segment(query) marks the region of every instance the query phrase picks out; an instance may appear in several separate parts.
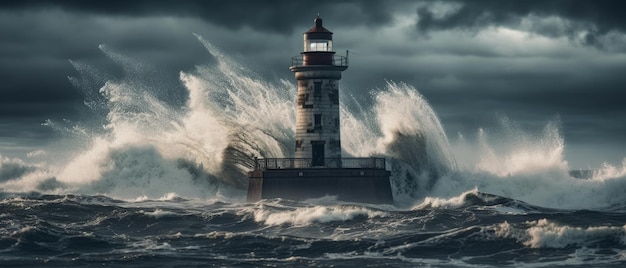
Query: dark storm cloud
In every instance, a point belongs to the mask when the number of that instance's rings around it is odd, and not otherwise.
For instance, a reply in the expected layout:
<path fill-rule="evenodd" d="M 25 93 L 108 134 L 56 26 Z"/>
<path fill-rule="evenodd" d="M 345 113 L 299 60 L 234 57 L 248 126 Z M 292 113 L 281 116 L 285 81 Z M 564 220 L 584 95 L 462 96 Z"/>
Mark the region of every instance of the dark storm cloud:
<path fill-rule="evenodd" d="M 626 98 L 624 87 L 626 80 L 621 73 L 626 67 L 626 62 L 616 65 L 604 63 L 607 59 L 599 59 L 596 63 L 574 58 L 555 65 L 551 59 L 532 59 L 532 64 L 522 68 L 515 72 L 509 72 L 505 70 L 523 59 L 511 58 L 498 64 L 495 59 L 470 62 L 458 62 L 456 67 L 448 67 L 454 78 L 407 80 L 411 83 L 420 85 L 420 89 L 436 107 L 451 133 L 468 130 L 468 126 L 479 127 L 487 127 L 494 122 L 493 117 L 494 112 L 506 114 L 515 120 L 538 124 L 559 115 L 563 123 L 564 133 L 568 141 L 598 141 L 619 140 L 626 135 L 626 129 L 619 118 L 626 118 L 626 111 L 622 100 Z M 428 70 L 428 65 L 419 69 L 427 77 L 442 76 L 441 72 Z M 448 79 L 448 84 L 439 81 Z M 439 63 L 445 70 L 445 63 Z M 452 128 L 453 123 L 460 127 Z"/>
<path fill-rule="evenodd" d="M 76 1 L 66 0 L 57 1 L 34 0 L 0 3 L 0 8 L 14 9 L 43 8 L 60 8 L 68 11 L 123 16 L 165 16 L 196 17 L 214 24 L 236 29 L 246 26 L 259 31 L 270 32 L 290 33 L 295 29 L 299 29 L 310 24 L 309 20 L 302 20 L 303 15 L 307 18 L 313 17 L 315 12 L 321 13 L 323 17 L 342 25 L 367 25 L 376 26 L 385 25 L 393 22 L 395 11 L 408 8 L 407 4 L 415 1 L 387 1 L 331 0 L 305 1 L 280 0 L 266 1 L 247 0 L 231 1 L 146 1 Z M 626 32 L 626 17 L 621 14 L 626 5 L 623 1 L 615 0 L 590 1 L 586 0 L 539 0 L 517 1 L 485 0 L 478 1 L 444 0 L 445 1 L 416 1 L 426 3 L 417 8 L 418 19 L 417 28 L 422 31 L 444 30 L 457 28 L 474 30 L 490 26 L 518 24 L 522 18 L 530 16 L 547 17 L 553 16 L 574 21 L 564 28 L 541 24 L 535 25 L 533 31 L 552 36 L 572 36 L 584 30 L 586 42 L 595 43 L 598 35 L 603 35 L 613 30 Z M 440 16 L 430 8 L 432 3 L 459 4 L 448 14 Z"/>
<path fill-rule="evenodd" d="M 304 24 L 309 25 L 316 12 L 321 13 L 323 17 L 351 25 L 360 25 L 364 24 L 375 25 L 390 23 L 392 19 L 391 9 L 397 4 L 405 1 L 399 1 L 392 3 L 381 1 L 370 1 L 348 0 L 339 1 L 329 0 L 305 1 L 282 0 L 264 1 L 249 0 L 229 1 L 204 1 L 200 0 L 192 1 L 151 1 L 147 0 L 139 1 L 44 1 L 24 1 L 4 2 L 0 4 L 0 8 L 11 9 L 31 9 L 60 8 L 68 11 L 109 15 L 132 16 L 165 16 L 196 17 L 208 22 L 234 29 L 246 26 L 259 31 L 270 32 L 290 33 L 295 29 L 300 29 Z M 303 15 L 307 20 L 302 20 Z"/>
<path fill-rule="evenodd" d="M 424 32 L 454 29 L 464 29 L 475 30 L 491 26 L 518 26 L 523 18 L 531 16 L 536 16 L 541 18 L 554 17 L 570 20 L 564 27 L 553 26 L 548 23 L 534 25 L 531 29 L 538 33 L 550 36 L 567 36 L 575 39 L 583 31 L 583 43 L 597 45 L 599 37 L 613 31 L 626 32 L 626 16 L 623 15 L 623 11 L 626 6 L 626 2 L 618 0 L 603 0 L 599 1 L 577 0 L 543 0 L 509 1 L 494 0 L 468 1 L 451 0 L 444 3 L 455 5 L 452 11 L 438 15 L 436 10 L 427 5 L 419 7 L 417 11 L 419 18 L 417 25 L 418 29 Z"/>

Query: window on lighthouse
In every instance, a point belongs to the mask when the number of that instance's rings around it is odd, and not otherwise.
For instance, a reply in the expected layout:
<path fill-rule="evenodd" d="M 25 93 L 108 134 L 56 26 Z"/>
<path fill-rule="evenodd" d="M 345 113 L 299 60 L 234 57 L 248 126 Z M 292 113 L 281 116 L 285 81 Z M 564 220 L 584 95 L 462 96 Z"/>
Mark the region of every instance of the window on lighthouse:
<path fill-rule="evenodd" d="M 332 41 L 330 40 L 307 40 L 307 41 L 305 45 L 305 51 L 332 51 Z"/>
<path fill-rule="evenodd" d="M 316 129 L 320 129 L 322 126 L 322 115 L 320 114 L 314 114 L 314 128 Z"/>

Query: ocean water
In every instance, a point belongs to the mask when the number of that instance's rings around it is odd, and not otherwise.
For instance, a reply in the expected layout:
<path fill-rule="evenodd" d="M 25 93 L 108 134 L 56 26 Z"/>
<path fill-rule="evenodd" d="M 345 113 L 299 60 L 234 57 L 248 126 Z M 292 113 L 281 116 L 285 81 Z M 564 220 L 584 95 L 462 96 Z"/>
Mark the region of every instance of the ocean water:
<path fill-rule="evenodd" d="M 87 266 L 202 266 L 250 267 L 267 266 L 292 267 L 313 266 L 332 267 L 412 267 L 425 265 L 440 266 L 590 266 L 624 266 L 625 235 L 623 207 L 599 211 L 547 209 L 512 199 L 470 191 L 452 199 L 431 199 L 413 207 L 402 209 L 392 206 L 339 203 L 329 198 L 304 202 L 284 200 L 265 200 L 257 203 L 227 202 L 211 199 L 202 200 L 181 198 L 173 195 L 157 200 L 122 201 L 98 195 L 48 195 L 36 194 L 2 197 L 0 220 L 2 224 L 0 245 L 3 267 L 37 266 L 56 267 Z"/>
<path fill-rule="evenodd" d="M 51 120 L 44 123 L 62 135 L 62 140 L 30 153 L 22 159 L 0 156 L 0 267 L 70 267 L 74 266 L 151 267 L 155 266 L 282 267 L 320 266 L 325 267 L 505 266 L 512 267 L 580 266 L 623 267 L 626 263 L 626 159 L 620 167 L 607 164 L 573 176 L 563 154 L 566 146 L 557 122 L 547 122 L 542 130 L 529 132 L 503 116 L 498 129 L 480 129 L 466 136 L 448 138 L 435 112 L 415 87 L 402 83 L 388 82 L 386 87 L 372 93 L 372 104 L 363 104 L 344 91 L 341 96 L 342 143 L 344 156 L 364 157 L 385 156 L 392 174 L 393 206 L 340 202 L 331 196 L 301 202 L 279 199 L 245 203 L 247 177 L 254 157 L 289 157 L 294 148 L 295 86 L 293 81 L 267 81 L 202 38 L 196 36 L 217 62 L 179 73 L 178 82 L 184 90 L 177 96 L 152 66 L 102 45 L 101 51 L 121 68 L 121 76 L 77 60 L 69 61 L 79 74 L 68 79 L 84 95 L 89 121 L 75 122 Z"/>

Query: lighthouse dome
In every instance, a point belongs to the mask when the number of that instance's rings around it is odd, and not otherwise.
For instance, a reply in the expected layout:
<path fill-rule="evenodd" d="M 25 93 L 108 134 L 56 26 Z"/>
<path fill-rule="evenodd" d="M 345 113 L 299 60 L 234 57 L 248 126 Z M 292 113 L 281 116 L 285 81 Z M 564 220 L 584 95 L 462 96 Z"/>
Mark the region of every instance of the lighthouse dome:
<path fill-rule="evenodd" d="M 332 52 L 332 32 L 323 27 L 323 21 L 318 15 L 314 20 L 314 26 L 304 33 L 304 52 Z"/>

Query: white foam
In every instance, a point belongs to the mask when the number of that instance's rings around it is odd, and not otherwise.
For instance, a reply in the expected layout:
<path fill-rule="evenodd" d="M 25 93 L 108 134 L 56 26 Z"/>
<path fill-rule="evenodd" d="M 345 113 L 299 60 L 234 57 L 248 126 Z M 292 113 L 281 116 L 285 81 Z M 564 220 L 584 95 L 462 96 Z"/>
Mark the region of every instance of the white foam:
<path fill-rule="evenodd" d="M 262 207 L 254 211 L 254 217 L 255 221 L 264 223 L 268 225 L 280 225 L 287 224 L 299 226 L 305 226 L 315 222 L 323 223 L 337 221 L 347 221 L 359 216 L 369 218 L 382 217 L 386 216 L 386 213 L 380 211 L 376 211 L 362 207 L 350 206 L 314 206 L 316 207 L 299 208 L 294 210 L 284 211 L 274 211 Z"/>
<path fill-rule="evenodd" d="M 626 244 L 626 225 L 621 227 L 609 226 L 575 227 L 559 224 L 542 218 L 541 220 L 526 222 L 527 228 L 521 228 L 515 227 L 507 222 L 500 224 L 495 227 L 495 233 L 497 237 L 513 238 L 528 247 L 535 248 L 563 248 L 574 245 L 579 246 L 584 246 L 599 240 L 614 240 L 622 244 Z"/>
<path fill-rule="evenodd" d="M 166 211 L 159 208 L 158 208 L 153 211 L 145 212 L 147 211 L 139 211 L 145 215 L 153 217 L 157 219 L 162 217 L 167 216 L 178 215 L 175 213 L 170 211 Z"/>
<path fill-rule="evenodd" d="M 463 206 L 468 195 L 478 195 L 478 189 L 476 188 L 465 192 L 458 196 L 453 197 L 446 199 L 447 198 L 430 197 L 426 197 L 423 202 L 418 205 L 414 206 L 412 210 L 428 208 L 457 208 Z"/>
<path fill-rule="evenodd" d="M 173 192 L 168 192 L 170 193 L 167 193 L 160 198 L 158 199 L 161 201 L 169 201 L 174 200 L 179 198 L 181 197 L 177 194 Z"/>

